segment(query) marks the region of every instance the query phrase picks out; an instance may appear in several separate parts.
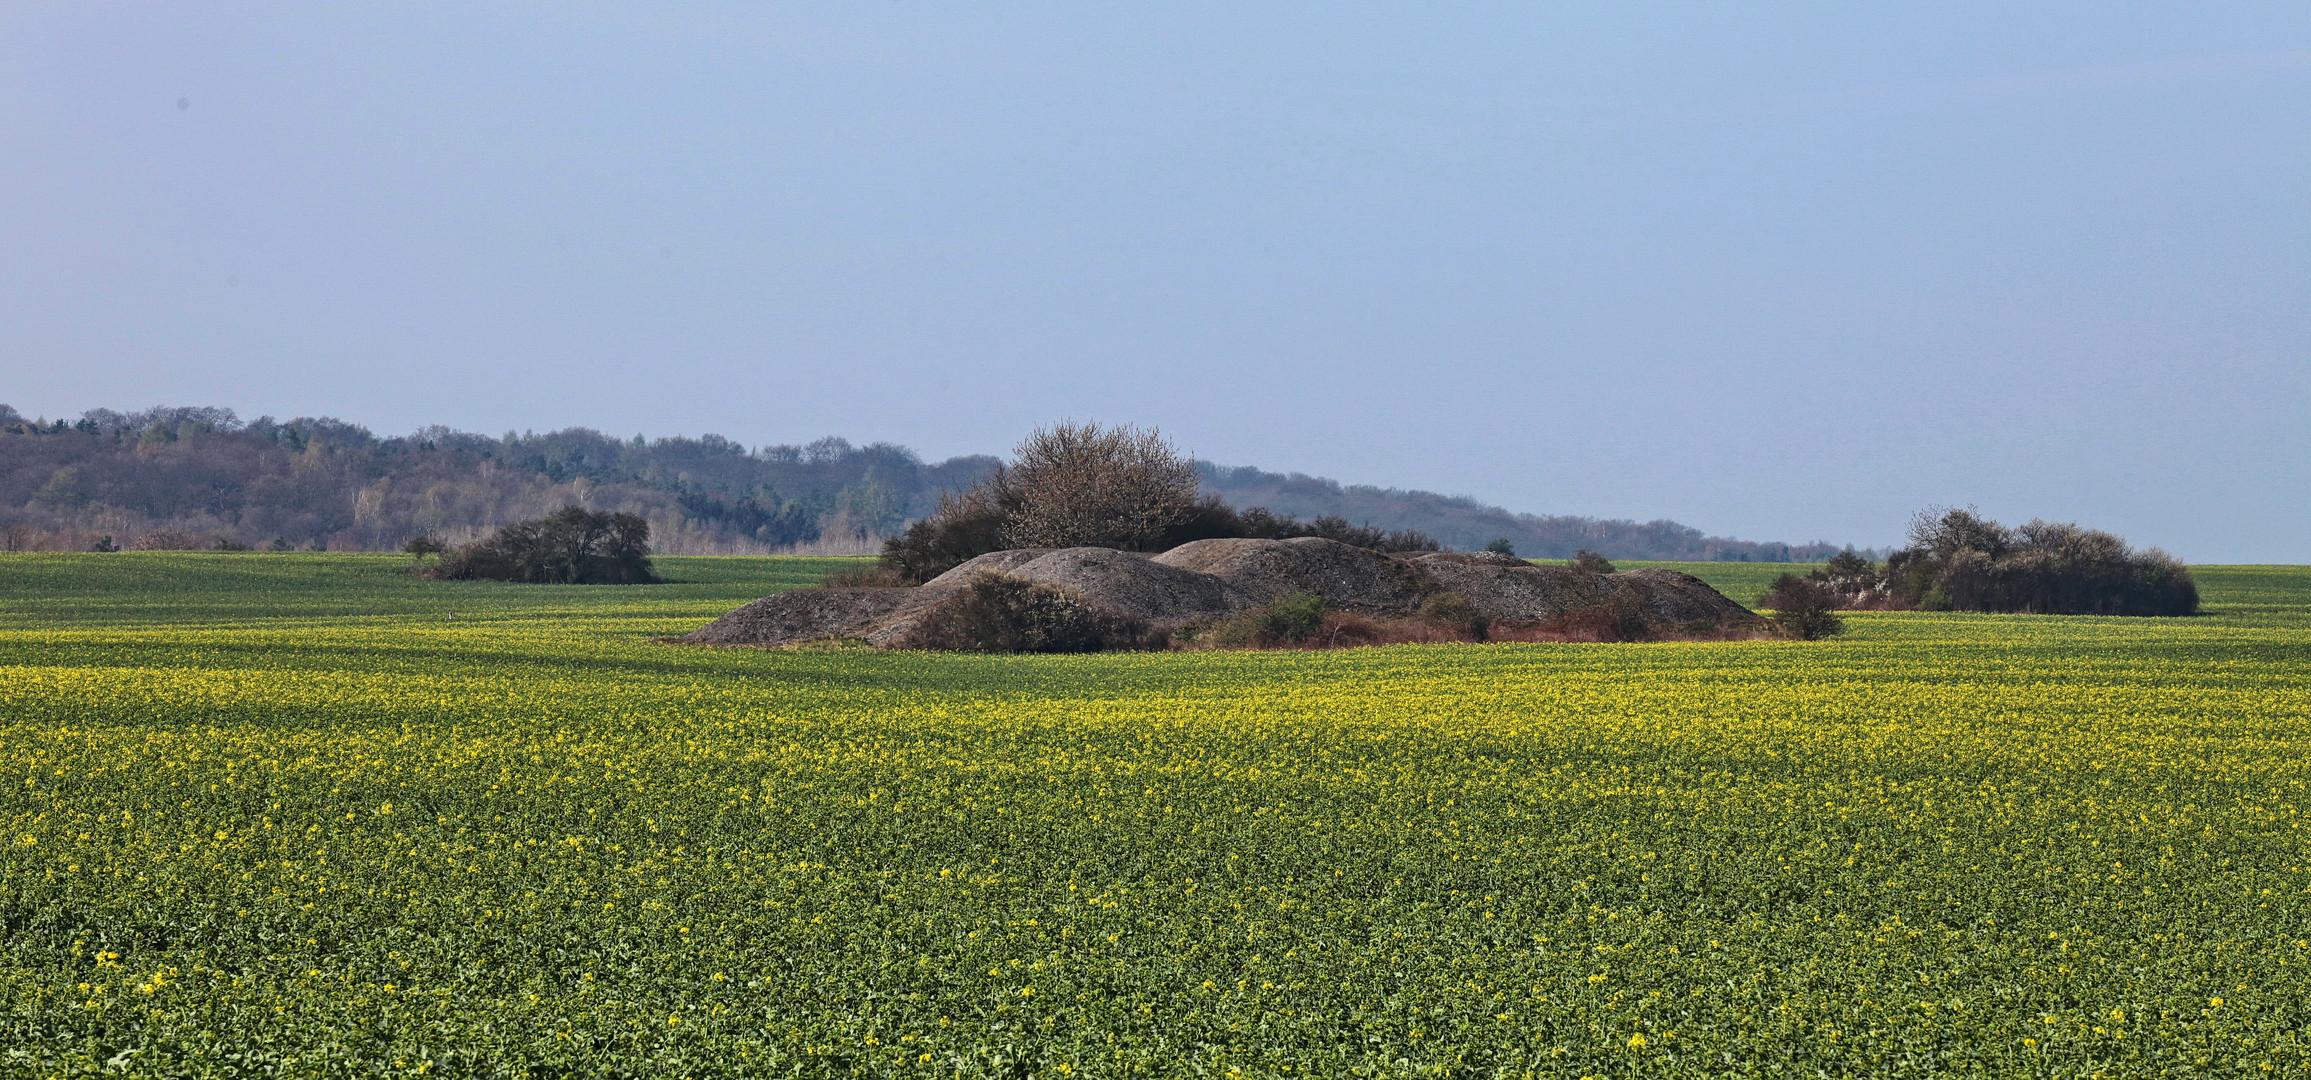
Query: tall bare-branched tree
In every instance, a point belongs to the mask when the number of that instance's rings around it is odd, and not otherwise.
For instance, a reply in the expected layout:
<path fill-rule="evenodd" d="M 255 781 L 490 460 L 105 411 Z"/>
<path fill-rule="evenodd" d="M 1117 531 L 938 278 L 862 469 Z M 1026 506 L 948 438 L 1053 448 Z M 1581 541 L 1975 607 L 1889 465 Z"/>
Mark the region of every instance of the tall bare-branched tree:
<path fill-rule="evenodd" d="M 1192 461 L 1173 448 L 1155 428 L 1141 429 L 1129 424 L 1110 427 L 1094 423 L 1063 423 L 1036 430 L 1017 447 L 1004 479 L 1013 508 L 1005 527 L 1006 540 L 1015 547 L 1100 546 L 1134 551 L 1160 549 L 1168 531 L 1195 510 L 1199 483 Z"/>
<path fill-rule="evenodd" d="M 1132 551 L 1162 551 L 1192 541 L 1219 538 L 1279 539 L 1316 537 L 1383 551 L 1435 551 L 1439 542 L 1412 530 L 1388 532 L 1329 515 L 1307 522 L 1255 506 L 1240 512 L 1214 496 L 1199 497 L 1199 475 L 1192 460 L 1176 451 L 1155 428 L 1064 423 L 1037 430 L 1015 448 L 1015 460 L 994 470 L 969 489 L 942 497 L 938 510 L 886 542 L 879 573 L 910 583 L 924 582 L 979 555 L 1010 548 L 1104 547 Z"/>

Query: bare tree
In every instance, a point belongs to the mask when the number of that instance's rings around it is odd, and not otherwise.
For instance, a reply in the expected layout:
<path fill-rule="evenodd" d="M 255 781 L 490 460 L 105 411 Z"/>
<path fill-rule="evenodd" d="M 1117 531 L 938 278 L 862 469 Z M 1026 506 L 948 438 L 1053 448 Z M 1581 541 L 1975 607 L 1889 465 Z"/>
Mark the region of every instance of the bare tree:
<path fill-rule="evenodd" d="M 1385 552 L 1440 551 L 1439 541 L 1413 530 L 1387 531 L 1330 514 L 1306 522 L 1256 506 L 1240 512 L 1214 496 L 1199 497 L 1199 475 L 1194 465 L 1151 428 L 1066 423 L 1036 430 L 1015 449 L 1016 460 L 992 469 L 963 492 L 943 495 L 937 511 L 885 542 L 880 569 L 891 580 L 920 584 L 981 554 L 1013 548 L 1097 546 L 1132 551 L 1160 551 L 1202 539 L 1316 537 Z"/>
<path fill-rule="evenodd" d="M 1015 449 L 1015 457 L 1002 479 L 1014 508 L 1005 525 L 1005 541 L 1016 547 L 1102 546 L 1127 550 L 1147 550 L 1161 546 L 1167 531 L 1194 512 L 1199 482 L 1192 462 L 1164 440 L 1158 430 L 1125 424 L 1110 428 L 1093 423 L 1064 423 L 1036 430 Z"/>

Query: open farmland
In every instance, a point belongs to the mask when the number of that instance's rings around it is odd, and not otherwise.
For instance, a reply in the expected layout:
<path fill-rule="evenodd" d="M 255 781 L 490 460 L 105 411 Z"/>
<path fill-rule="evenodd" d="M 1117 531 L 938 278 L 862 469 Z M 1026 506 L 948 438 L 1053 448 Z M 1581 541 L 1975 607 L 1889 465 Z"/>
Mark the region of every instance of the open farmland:
<path fill-rule="evenodd" d="M 695 649 L 656 644 L 770 589 L 812 581 L 827 561 L 662 558 L 671 586 L 585 588 L 429 582 L 397 575 L 394 556 L 158 554 L 0 557 L 0 1074 L 1071 1076 L 2305 1075 L 2311 1049 L 2311 568 L 2201 568 L 2209 616 L 2181 621 L 1906 613 L 1856 615 L 1837 641 L 1412 647 L 1324 653 L 1191 653 L 1052 657 Z M 1767 566 L 1682 565 L 1748 600 Z"/>

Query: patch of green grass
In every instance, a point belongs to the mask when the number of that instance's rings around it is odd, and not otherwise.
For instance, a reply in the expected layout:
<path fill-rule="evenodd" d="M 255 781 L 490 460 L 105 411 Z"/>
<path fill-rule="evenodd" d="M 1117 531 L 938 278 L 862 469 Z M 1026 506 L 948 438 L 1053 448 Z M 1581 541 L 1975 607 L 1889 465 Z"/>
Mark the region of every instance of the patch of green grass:
<path fill-rule="evenodd" d="M 1615 564 L 1617 569 L 1661 568 L 1692 574 L 1739 603 L 1751 606 L 1781 573 L 1793 573 L 1801 576 L 1821 568 L 1821 563 L 1766 563 L 1629 561 Z"/>
<path fill-rule="evenodd" d="M 600 587 L 435 583 L 394 573 L 407 559 L 343 555 L 0 555 L 0 1060 L 11 1074 L 274 1074 L 1214 1076 L 2263 1075 L 2304 1071 L 2311 983 L 2311 568 L 2197 568 L 2211 614 L 2188 620 L 1860 612 L 1836 641 L 1406 647 L 1345 651 L 992 656 L 678 648 L 653 644 L 766 591 L 811 582 L 826 566 L 793 560 L 662 559 L 676 586 Z M 1699 564 L 1740 598 L 1746 564 Z"/>
<path fill-rule="evenodd" d="M 642 610 L 711 617 L 767 593 L 815 584 L 828 572 L 860 562 L 852 558 L 659 556 L 655 561 L 667 585 L 570 587 L 504 583 L 431 581 L 411 574 L 412 560 L 404 555 L 318 553 L 124 552 L 109 554 L 0 554 L 0 626 L 133 624 L 236 623 L 294 619 L 576 617 Z"/>

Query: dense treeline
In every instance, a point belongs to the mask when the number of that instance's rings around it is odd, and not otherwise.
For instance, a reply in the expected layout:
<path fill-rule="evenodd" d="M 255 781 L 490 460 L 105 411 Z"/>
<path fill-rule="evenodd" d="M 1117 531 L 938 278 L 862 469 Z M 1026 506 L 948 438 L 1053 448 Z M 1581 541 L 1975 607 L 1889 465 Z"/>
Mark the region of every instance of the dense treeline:
<path fill-rule="evenodd" d="M 881 443 L 860 447 L 841 439 L 750 449 L 719 436 L 623 440 L 585 429 L 494 438 L 435 427 L 404 437 L 378 437 L 358 425 L 327 418 L 241 422 L 230 409 L 158 408 L 128 414 L 95 409 L 76 422 L 33 422 L 0 405 L 0 537 L 8 548 L 81 550 L 153 537 L 149 546 L 232 546 L 391 550 L 418 533 L 463 542 L 569 504 L 634 515 L 653 524 L 662 552 L 759 552 L 817 544 L 862 551 L 935 506 L 939 491 L 969 486 L 996 463 L 992 457 L 964 457 L 929 465 L 904 447 Z"/>
<path fill-rule="evenodd" d="M 98 408 L 75 420 L 32 420 L 0 404 L 0 549 L 85 550 L 106 546 L 396 549 L 411 535 L 431 534 L 459 544 L 568 504 L 637 515 L 651 523 L 660 553 L 746 553 L 796 549 L 866 551 L 937 509 L 940 495 L 969 489 L 999 463 L 985 454 L 927 463 L 905 447 L 882 442 L 858 447 L 842 439 L 752 448 L 718 436 L 622 439 L 583 428 L 495 437 L 431 427 L 407 436 L 379 437 L 359 425 L 329 418 L 241 421 L 229 408 L 163 407 L 125 413 Z M 1202 490 L 1224 508 L 1265 507 L 1270 517 L 1241 524 L 1248 534 L 1291 535 L 1297 529 L 1349 540 L 1417 531 L 1452 549 L 1474 549 L 1502 539 L 1530 557 L 1563 558 L 1584 547 L 1618 558 L 1770 561 L 1819 559 L 1836 550 L 1831 545 L 1762 544 L 1707 536 L 1684 525 L 1515 514 L 1468 499 L 1193 462 Z"/>
<path fill-rule="evenodd" d="M 2179 560 L 2155 548 L 2136 551 L 2115 535 L 2069 523 L 2033 520 L 2017 528 L 2008 528 L 1969 509 L 1934 508 L 1916 515 L 1909 529 L 1909 546 L 1891 553 L 1881 566 L 1854 552 L 1842 552 L 1808 577 L 1850 607 L 2023 613 L 2170 616 L 2197 614 L 2200 601 L 2194 578 Z"/>
<path fill-rule="evenodd" d="M 1818 562 L 1838 552 L 1841 546 L 1823 542 L 1805 544 L 1763 543 L 1705 535 L 1702 531 L 1666 519 L 1647 522 L 1516 513 L 1463 496 L 1341 483 L 1302 474 L 1278 474 L 1250 467 L 1228 468 L 1197 462 L 1203 490 L 1235 506 L 1263 506 L 1280 515 L 1354 521 L 1385 531 L 1412 529 L 1433 537 L 1451 550 L 1477 550 L 1501 538 L 1526 557 L 1564 559 L 1586 548 L 1618 559 L 1687 561 Z"/>

